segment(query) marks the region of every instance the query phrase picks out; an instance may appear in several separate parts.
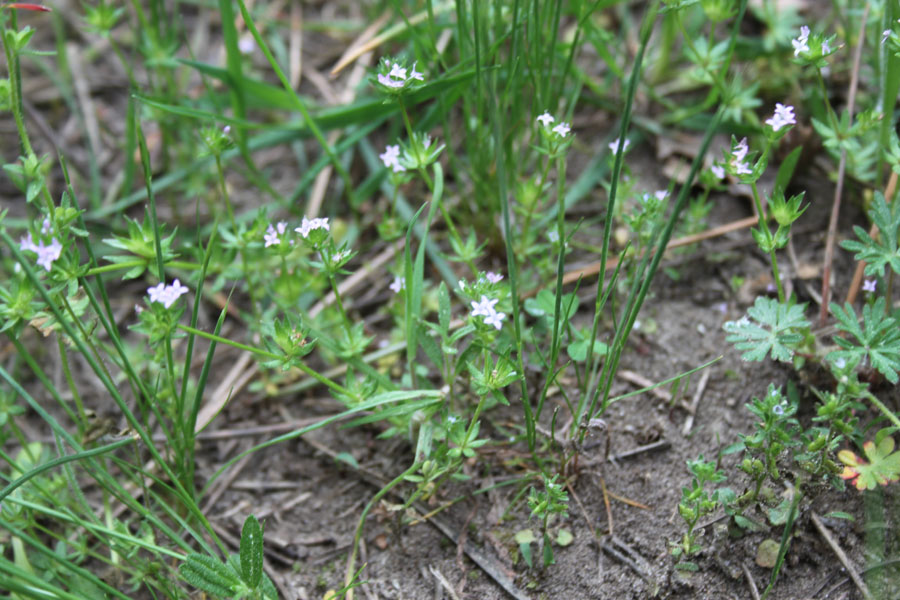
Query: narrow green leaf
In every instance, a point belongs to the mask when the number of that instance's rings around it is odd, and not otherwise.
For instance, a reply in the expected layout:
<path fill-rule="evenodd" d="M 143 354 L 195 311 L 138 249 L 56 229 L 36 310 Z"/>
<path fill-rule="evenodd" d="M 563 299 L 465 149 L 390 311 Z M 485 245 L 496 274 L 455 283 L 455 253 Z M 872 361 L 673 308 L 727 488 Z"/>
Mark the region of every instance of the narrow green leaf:
<path fill-rule="evenodd" d="M 241 573 L 245 583 L 254 590 L 259 587 L 263 572 L 263 532 L 259 522 L 255 516 L 250 513 L 243 524 L 240 545 L 240 559 Z"/>
<path fill-rule="evenodd" d="M 190 584 L 210 594 L 223 597 L 232 597 L 236 589 L 240 588 L 240 583 L 224 563 L 210 556 L 199 554 L 188 554 L 186 561 L 180 566 L 180 572 L 183 578 Z"/>

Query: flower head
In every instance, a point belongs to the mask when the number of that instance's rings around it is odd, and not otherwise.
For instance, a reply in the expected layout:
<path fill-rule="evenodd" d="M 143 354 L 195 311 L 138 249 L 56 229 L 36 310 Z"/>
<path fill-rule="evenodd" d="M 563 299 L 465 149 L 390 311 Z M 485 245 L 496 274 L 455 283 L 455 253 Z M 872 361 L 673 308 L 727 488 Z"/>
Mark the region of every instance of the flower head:
<path fill-rule="evenodd" d="M 424 81 L 424 74 L 415 70 L 415 63 L 410 67 L 404 66 L 397 62 L 391 61 L 387 59 L 383 59 L 381 66 L 381 71 L 377 76 L 378 83 L 388 89 L 386 91 L 392 93 L 396 93 L 406 88 L 415 81 Z"/>
<path fill-rule="evenodd" d="M 267 247 L 280 244 L 281 240 L 280 238 L 285 232 L 287 227 L 287 223 L 283 221 L 279 221 L 274 228 L 270 223 L 268 226 L 264 237 L 265 247 Z"/>
<path fill-rule="evenodd" d="M 864 292 L 870 293 L 874 293 L 876 290 L 876 286 L 877 282 L 874 278 L 870 280 L 864 280 L 862 288 Z"/>
<path fill-rule="evenodd" d="M 776 107 L 773 116 L 765 121 L 765 123 L 771 126 L 773 130 L 777 132 L 778 130 L 787 125 L 791 125 L 796 124 L 795 116 L 793 113 L 793 106 L 776 103 Z"/>
<path fill-rule="evenodd" d="M 801 52 L 809 52 L 808 40 L 810 32 L 808 26 L 802 26 L 800 36 L 797 38 L 791 41 L 794 51 L 795 57 L 798 57 Z"/>
<path fill-rule="evenodd" d="M 502 327 L 502 322 L 506 315 L 503 313 L 497 312 L 492 310 L 491 314 L 487 315 L 484 320 L 484 323 L 488 325 L 493 326 L 499 331 Z"/>
<path fill-rule="evenodd" d="M 494 284 L 498 283 L 503 279 L 502 275 L 490 271 L 486 273 L 486 278 L 490 283 Z"/>
<path fill-rule="evenodd" d="M 34 252 L 37 256 L 36 263 L 49 272 L 52 268 L 52 264 L 60 257 L 62 249 L 61 243 L 54 237 L 49 245 L 45 245 L 42 240 L 35 244 L 31 232 L 21 238 L 19 246 L 21 251 L 25 251 Z M 47 228 L 46 224 L 42 230 Z"/>
<path fill-rule="evenodd" d="M 471 301 L 472 311 L 471 316 L 475 317 L 478 316 L 483 316 L 487 317 L 496 312 L 495 311 L 494 306 L 498 303 L 499 299 L 492 299 L 482 294 L 480 302 Z"/>
<path fill-rule="evenodd" d="M 188 292 L 188 288 L 180 283 L 179 279 L 175 279 L 172 284 L 166 285 L 162 282 L 155 286 L 147 289 L 147 292 L 150 298 L 150 303 L 157 302 L 163 304 L 166 309 L 170 308 L 178 299 L 181 296 Z"/>
<path fill-rule="evenodd" d="M 553 127 L 552 131 L 562 138 L 567 136 L 571 129 L 568 123 L 562 121 L 561 123 Z"/>
<path fill-rule="evenodd" d="M 308 219 L 304 216 L 300 227 L 295 228 L 296 232 L 300 233 L 303 238 L 308 238 L 311 231 L 319 229 L 325 229 L 326 231 L 330 231 L 330 226 L 328 222 L 328 218 L 315 218 L 311 220 Z"/>
<path fill-rule="evenodd" d="M 541 123 L 545 128 L 552 124 L 556 119 L 546 111 L 535 119 Z"/>
<path fill-rule="evenodd" d="M 753 171 L 750 169 L 749 165 L 745 160 L 749 150 L 747 143 L 747 139 L 743 138 L 732 150 L 732 158 L 730 162 L 735 174 L 740 175 L 751 175 Z"/>
<path fill-rule="evenodd" d="M 386 168 L 391 168 L 395 174 L 407 170 L 399 161 L 400 151 L 400 145 L 388 145 L 385 150 L 386 151 L 378 156 L 380 158 Z"/>
<path fill-rule="evenodd" d="M 713 164 L 710 168 L 710 170 L 715 177 L 719 180 L 724 179 L 725 175 L 725 170 L 723 166 L 718 164 Z"/>

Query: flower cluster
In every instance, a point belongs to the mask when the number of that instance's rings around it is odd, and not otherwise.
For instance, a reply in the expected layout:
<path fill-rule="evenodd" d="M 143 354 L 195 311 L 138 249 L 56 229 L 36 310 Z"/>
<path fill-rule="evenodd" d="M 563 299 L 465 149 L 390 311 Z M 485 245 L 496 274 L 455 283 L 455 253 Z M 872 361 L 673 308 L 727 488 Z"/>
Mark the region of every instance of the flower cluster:
<path fill-rule="evenodd" d="M 498 303 L 499 299 L 492 299 L 482 294 L 479 302 L 473 301 L 471 303 L 472 309 L 471 316 L 474 317 L 482 316 L 486 325 L 492 326 L 499 330 L 501 329 L 503 320 L 506 316 L 505 313 L 497 312 L 494 307 Z"/>
<path fill-rule="evenodd" d="M 281 237 L 285 234 L 287 227 L 287 223 L 283 221 L 279 221 L 274 228 L 270 223 L 264 236 L 265 247 L 269 247 L 273 245 L 279 245 L 281 242 Z"/>
<path fill-rule="evenodd" d="M 385 167 L 391 169 L 395 173 L 400 173 L 406 171 L 406 167 L 399 163 L 400 153 L 400 145 L 388 145 L 385 150 L 386 151 L 378 156 L 382 161 Z"/>
<path fill-rule="evenodd" d="M 808 53 L 810 49 L 808 44 L 810 31 L 808 26 L 803 25 L 801 28 L 799 37 L 791 40 L 792 45 L 794 49 L 795 58 L 799 56 L 801 52 Z"/>
<path fill-rule="evenodd" d="M 732 149 L 730 165 L 733 170 L 735 175 L 751 175 L 753 171 L 746 160 L 749 149 L 746 138 L 744 138 Z"/>
<path fill-rule="evenodd" d="M 793 106 L 776 103 L 776 107 L 773 116 L 765 121 L 767 125 L 771 126 L 773 131 L 777 132 L 784 126 L 797 124 L 796 123 Z"/>
<path fill-rule="evenodd" d="M 381 61 L 380 72 L 376 78 L 378 83 L 381 87 L 382 91 L 392 94 L 398 94 L 414 85 L 418 82 L 424 82 L 424 74 L 416 70 L 415 63 L 410 67 L 406 67 L 395 61 L 386 58 Z"/>
<path fill-rule="evenodd" d="M 19 246 L 21 251 L 25 251 L 34 252 L 37 256 L 36 263 L 47 271 L 51 270 L 53 262 L 57 260 L 60 256 L 62 251 L 62 245 L 54 236 L 49 244 L 45 244 L 43 240 L 39 240 L 37 244 L 34 241 L 32 234 L 30 232 L 21 238 Z M 49 219 L 45 218 L 42 224 L 41 235 L 46 236 L 51 232 L 51 224 Z"/>
<path fill-rule="evenodd" d="M 569 124 L 565 122 L 561 122 L 548 130 L 557 135 L 559 139 L 565 138 L 571 130 L 571 128 Z M 535 119 L 541 123 L 545 131 L 555 122 L 555 118 L 546 111 Z"/>
<path fill-rule="evenodd" d="M 178 299 L 181 296 L 189 291 L 187 287 L 182 285 L 178 279 L 175 279 L 172 284 L 168 285 L 161 281 L 157 286 L 148 288 L 147 292 L 150 298 L 150 303 L 158 302 L 163 304 L 166 309 L 170 308 Z"/>
<path fill-rule="evenodd" d="M 328 222 L 329 218 L 318 218 L 308 219 L 304 216 L 300 227 L 295 228 L 295 231 L 301 235 L 305 239 L 309 238 L 311 232 L 319 229 L 323 229 L 330 232 L 330 226 Z"/>

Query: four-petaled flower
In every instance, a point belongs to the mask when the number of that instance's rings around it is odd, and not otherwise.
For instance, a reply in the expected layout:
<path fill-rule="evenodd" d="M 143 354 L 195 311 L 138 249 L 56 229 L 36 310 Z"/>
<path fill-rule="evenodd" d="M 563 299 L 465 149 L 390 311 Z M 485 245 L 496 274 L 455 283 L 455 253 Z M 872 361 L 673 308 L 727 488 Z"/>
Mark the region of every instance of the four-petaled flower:
<path fill-rule="evenodd" d="M 166 285 L 162 282 L 156 286 L 148 288 L 147 292 L 150 298 L 150 303 L 157 302 L 162 303 L 166 309 L 170 308 L 178 299 L 182 295 L 188 292 L 188 288 L 180 283 L 179 279 L 175 279 L 172 284 Z"/>
<path fill-rule="evenodd" d="M 395 276 L 392 283 L 389 285 L 389 289 L 390 289 L 395 293 L 399 293 L 403 289 L 405 289 L 405 278 L 397 276 Z"/>
<path fill-rule="evenodd" d="M 545 111 L 542 115 L 538 116 L 536 120 L 541 122 L 544 127 L 547 127 L 555 121 L 554 117 Z"/>
<path fill-rule="evenodd" d="M 824 40 L 821 45 L 821 51 L 823 55 L 828 55 L 831 51 L 830 47 L 827 40 Z"/>
<path fill-rule="evenodd" d="M 568 123 L 563 122 L 552 128 L 552 131 L 561 137 L 565 137 L 569 133 L 571 129 Z"/>
<path fill-rule="evenodd" d="M 308 219 L 304 216 L 300 227 L 295 228 L 296 232 L 300 233 L 303 238 L 308 238 L 311 231 L 323 228 L 327 231 L 331 230 L 328 222 L 328 218 L 315 218 L 311 220 Z"/>
<path fill-rule="evenodd" d="M 385 150 L 386 151 L 378 156 L 380 158 L 386 168 L 391 168 L 395 174 L 407 170 L 399 161 L 400 151 L 400 145 L 388 145 Z"/>
<path fill-rule="evenodd" d="M 274 228 L 270 223 L 268 226 L 264 237 L 265 247 L 269 247 L 273 245 L 277 245 L 281 242 L 280 238 L 285 232 L 287 227 L 287 223 L 283 221 L 279 221 Z"/>
<path fill-rule="evenodd" d="M 776 103 L 776 107 L 773 116 L 765 121 L 766 124 L 771 126 L 773 130 L 777 132 L 778 130 L 787 125 L 792 125 L 797 123 L 793 111 L 793 106 Z"/>
<path fill-rule="evenodd" d="M 870 280 L 864 280 L 862 288 L 864 292 L 873 293 L 876 291 L 876 286 L 877 282 L 874 278 Z"/>
<path fill-rule="evenodd" d="M 36 245 L 30 232 L 20 239 L 20 250 L 33 252 L 37 254 L 37 258 L 36 263 L 47 271 L 51 271 L 53 262 L 57 260 L 61 255 L 62 247 L 61 243 L 54 237 L 49 245 L 45 245 L 42 240 Z M 46 230 L 49 231 L 49 221 L 45 220 L 42 231 Z"/>
<path fill-rule="evenodd" d="M 480 302 L 471 301 L 472 311 L 472 317 L 481 316 L 489 317 L 488 316 L 495 312 L 494 306 L 498 303 L 498 299 L 491 299 L 482 294 Z"/>
<path fill-rule="evenodd" d="M 499 274 L 490 271 L 486 273 L 486 278 L 490 283 L 494 284 L 498 283 L 503 279 L 503 275 Z"/>
<path fill-rule="evenodd" d="M 802 26 L 800 35 L 798 38 L 791 40 L 794 50 L 795 58 L 802 52 L 809 52 L 808 40 L 810 31 L 808 26 Z"/>
<path fill-rule="evenodd" d="M 493 326 L 499 331 L 502 327 L 502 322 L 506 315 L 503 313 L 492 311 L 491 314 L 487 315 L 484 320 L 485 324 Z"/>
<path fill-rule="evenodd" d="M 415 70 L 415 62 L 412 67 L 408 69 L 393 61 L 390 71 L 387 74 L 381 73 L 376 76 L 379 83 L 387 87 L 397 89 L 404 88 L 411 80 L 424 81 L 424 74 Z M 410 73 L 406 74 L 409 69 Z"/>
<path fill-rule="evenodd" d="M 724 179 L 725 175 L 725 171 L 724 167 L 718 164 L 713 164 L 710 168 L 713 175 L 719 180 Z"/>

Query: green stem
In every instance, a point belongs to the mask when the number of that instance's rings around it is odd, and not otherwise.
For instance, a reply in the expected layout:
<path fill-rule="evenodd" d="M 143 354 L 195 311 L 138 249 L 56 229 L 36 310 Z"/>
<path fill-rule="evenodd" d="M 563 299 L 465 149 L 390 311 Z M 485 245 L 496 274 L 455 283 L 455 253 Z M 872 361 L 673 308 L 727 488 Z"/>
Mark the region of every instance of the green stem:
<path fill-rule="evenodd" d="M 82 400 L 80 394 L 72 376 L 64 342 L 62 336 L 56 336 L 57 338 L 61 364 L 66 381 L 74 400 L 79 418 L 77 424 L 79 437 L 83 438 L 87 419 Z"/>
<path fill-rule="evenodd" d="M 762 205 L 756 182 L 754 180 L 751 185 L 754 201 L 759 217 L 759 227 L 764 232 L 769 250 L 772 266 L 773 273 L 780 303 L 785 303 L 785 296 L 783 287 L 780 276 L 773 238 L 770 230 L 768 226 L 766 214 Z"/>
<path fill-rule="evenodd" d="M 147 265 L 147 259 L 136 259 L 125 262 L 109 264 L 91 268 L 84 274 L 89 276 L 118 271 Z M 166 267 L 185 270 L 200 270 L 201 264 L 183 261 L 170 261 L 165 263 Z"/>

